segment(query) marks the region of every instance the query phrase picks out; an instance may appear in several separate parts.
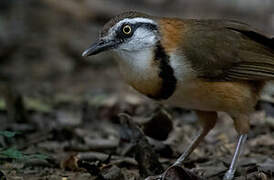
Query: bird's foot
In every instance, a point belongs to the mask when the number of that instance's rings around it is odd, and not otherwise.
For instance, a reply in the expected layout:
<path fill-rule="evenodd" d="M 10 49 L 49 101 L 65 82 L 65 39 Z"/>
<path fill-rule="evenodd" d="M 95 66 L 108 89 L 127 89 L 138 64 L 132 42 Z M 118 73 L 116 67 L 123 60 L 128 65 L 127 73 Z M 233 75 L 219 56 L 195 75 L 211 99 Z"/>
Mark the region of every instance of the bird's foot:
<path fill-rule="evenodd" d="M 163 180 L 162 177 L 162 173 L 161 175 L 151 176 L 148 177 L 144 180 Z"/>
<path fill-rule="evenodd" d="M 171 166 L 167 169 L 161 174 L 160 175 L 152 176 L 147 177 L 145 180 L 166 180 L 169 178 L 167 178 L 172 170 L 173 171 L 175 170 L 173 169 L 180 168 L 179 166 L 173 165 Z"/>
<path fill-rule="evenodd" d="M 189 170 L 185 168 L 183 168 L 177 165 L 171 165 L 166 171 L 160 175 L 154 176 L 150 176 L 145 179 L 146 180 L 179 180 L 190 179 L 201 180 L 205 180 L 204 178 L 199 176 L 195 174 Z"/>
<path fill-rule="evenodd" d="M 223 178 L 223 180 L 233 180 L 235 171 L 228 170 L 225 174 Z"/>

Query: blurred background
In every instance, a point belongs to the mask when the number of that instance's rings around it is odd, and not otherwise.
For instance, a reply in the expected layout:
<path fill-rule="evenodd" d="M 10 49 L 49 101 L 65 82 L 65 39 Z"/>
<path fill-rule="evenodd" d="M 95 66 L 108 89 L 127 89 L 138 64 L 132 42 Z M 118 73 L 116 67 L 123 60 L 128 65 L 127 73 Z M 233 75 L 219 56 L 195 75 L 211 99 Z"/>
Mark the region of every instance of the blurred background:
<path fill-rule="evenodd" d="M 89 58 L 82 58 L 81 54 L 84 49 L 96 39 L 101 28 L 108 19 L 115 15 L 127 10 L 137 10 L 150 14 L 160 16 L 174 16 L 182 18 L 197 18 L 201 19 L 214 18 L 222 18 L 239 20 L 250 24 L 269 35 L 274 34 L 274 2 L 270 0 L 212 0 L 208 1 L 200 0 L 146 0 L 136 1 L 122 0 L 118 1 L 102 0 L 63 0 L 59 1 L 53 0 L 1 0 L 0 7 L 0 54 L 1 60 L 0 73 L 10 78 L 21 91 L 29 95 L 42 94 L 55 94 L 55 91 L 67 93 L 93 94 L 93 90 L 98 93 L 99 89 L 106 91 L 121 85 L 120 81 L 115 81 L 119 77 L 116 70 L 111 70 L 114 64 L 110 56 L 104 54 Z M 102 81 L 109 82 L 104 84 Z"/>
<path fill-rule="evenodd" d="M 106 159 L 108 154 L 113 154 L 122 157 L 134 157 L 125 153 L 119 148 L 119 132 L 115 130 L 118 120 L 117 113 L 126 112 L 135 117 L 135 122 L 145 128 L 144 131 L 152 137 L 160 137 L 159 141 L 170 148 L 163 153 L 169 152 L 168 156 L 160 153 L 160 157 L 165 156 L 174 160 L 191 138 L 197 128 L 195 124 L 195 115 L 189 111 L 178 108 L 168 108 L 169 113 L 173 116 L 173 125 L 167 119 L 167 124 L 173 127 L 171 136 L 169 131 L 164 134 L 159 124 L 159 132 L 151 132 L 151 128 L 155 126 L 155 122 L 151 125 L 146 123 L 148 119 L 152 120 L 151 113 L 159 111 L 159 107 L 131 89 L 122 81 L 115 63 L 110 54 L 105 53 L 93 57 L 85 58 L 81 57 L 82 52 L 96 39 L 102 26 L 112 17 L 126 10 L 136 10 L 153 15 L 185 18 L 210 19 L 219 18 L 239 20 L 249 24 L 271 36 L 274 36 L 274 0 L 145 0 L 121 0 L 117 1 L 109 0 L 0 0 L 0 124 L 0 176 L 2 170 L 7 177 L 46 177 L 50 179 L 62 177 L 82 177 L 78 179 L 90 179 L 90 174 L 85 176 L 68 173 L 66 169 L 75 170 L 68 165 L 71 159 L 71 152 L 81 153 L 94 151 L 104 153 L 105 156 L 92 156 L 95 160 Z M 268 158 L 272 156 L 273 163 L 273 137 L 274 121 L 272 117 L 265 121 L 256 121 L 260 119 L 266 119 L 268 114 L 273 115 L 273 99 L 271 95 L 258 105 L 258 112 L 253 118 L 257 128 L 251 136 L 255 138 L 249 145 L 249 156 L 255 153 L 261 163 L 265 163 Z M 208 154 L 217 156 L 214 160 L 228 155 L 227 163 L 233 151 L 236 135 L 234 131 L 224 133 L 227 126 L 219 124 L 217 129 L 208 137 L 201 150 L 196 153 L 194 160 L 188 166 L 192 168 Z M 13 159 L 19 159 L 33 153 L 42 153 L 47 154 L 47 161 L 39 156 L 39 167 L 47 167 L 46 174 L 42 174 L 36 164 L 31 161 L 27 166 L 24 161 L 14 163 Z M 217 163 L 210 158 L 201 162 L 212 162 L 203 168 L 217 179 L 222 177 L 218 173 L 225 169 L 212 169 Z M 137 166 L 135 161 L 130 161 L 133 168 L 121 173 L 133 173 L 132 177 L 144 176 L 136 173 Z M 256 139 L 256 134 L 265 134 L 261 139 Z M 170 159 L 161 159 L 161 162 L 170 163 Z M 228 124 L 232 128 L 231 121 L 223 121 Z M 180 131 L 185 135 L 176 135 Z M 227 119 L 222 114 L 220 119 Z M 176 119 L 183 119 L 177 123 Z M 250 158 L 246 162 L 251 163 Z M 180 142 L 175 141 L 178 137 Z M 267 144 L 260 144 L 262 141 Z M 16 171 L 11 173 L 11 169 Z"/>

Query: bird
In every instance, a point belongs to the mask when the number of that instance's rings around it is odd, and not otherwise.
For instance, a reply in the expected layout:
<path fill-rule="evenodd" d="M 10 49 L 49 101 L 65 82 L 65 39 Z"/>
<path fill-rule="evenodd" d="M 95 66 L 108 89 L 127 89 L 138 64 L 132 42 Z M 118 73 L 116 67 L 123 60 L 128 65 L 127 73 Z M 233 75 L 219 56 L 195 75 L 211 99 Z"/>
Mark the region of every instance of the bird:
<path fill-rule="evenodd" d="M 193 151 L 216 124 L 218 112 L 226 112 L 232 119 L 236 130 L 239 136 L 234 154 L 230 165 L 223 178 L 225 180 L 233 180 L 241 152 L 247 139 L 247 135 L 250 129 L 250 117 L 260 97 L 261 92 L 267 82 L 274 79 L 274 39 L 245 23 L 234 20 L 218 19 L 183 19 L 172 17 L 162 17 L 149 15 L 141 12 L 131 11 L 126 11 L 110 19 L 104 26 L 100 33 L 98 40 L 90 46 L 83 52 L 82 56 L 89 56 L 108 51 L 112 51 L 116 58 L 121 74 L 125 81 L 137 91 L 155 101 L 165 104 L 189 109 L 196 112 L 201 129 L 195 138 L 172 166 L 182 166 L 184 161 Z M 158 179 L 164 176 L 159 175 Z"/>

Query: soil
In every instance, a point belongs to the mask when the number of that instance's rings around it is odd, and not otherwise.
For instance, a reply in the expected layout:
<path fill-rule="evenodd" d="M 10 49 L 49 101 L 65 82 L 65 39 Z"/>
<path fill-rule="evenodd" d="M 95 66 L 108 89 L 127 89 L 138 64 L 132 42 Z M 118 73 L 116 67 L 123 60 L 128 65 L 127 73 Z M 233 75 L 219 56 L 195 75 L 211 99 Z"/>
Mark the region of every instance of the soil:
<path fill-rule="evenodd" d="M 162 106 L 139 94 L 124 83 L 110 54 L 99 55 L 88 59 L 81 57 L 81 53 L 90 43 L 96 39 L 99 30 L 108 18 L 126 9 L 135 9 L 158 15 L 166 15 L 190 18 L 232 18 L 247 22 L 270 34 L 274 32 L 274 3 L 249 4 L 242 0 L 235 4 L 216 1 L 205 3 L 199 0 L 195 1 L 138 1 L 129 2 L 125 0 L 116 3 L 106 0 L 78 0 L 55 1 L 51 0 L 1 0 L 0 7 L 0 77 L 1 84 L 0 91 L 1 96 L 0 101 L 0 132 L 6 132 L 5 136 L 0 134 L 0 179 L 18 180 L 23 179 L 30 180 L 43 179 L 56 180 L 93 179 L 108 180 L 117 179 L 134 180 L 143 179 L 147 176 L 158 174 L 171 165 L 184 150 L 199 130 L 199 126 L 195 115 L 192 111 L 178 107 Z M 263 95 L 251 117 L 251 128 L 245 148 L 239 162 L 239 167 L 236 173 L 236 179 L 274 179 L 274 96 L 273 85 L 271 83 Z M 221 180 L 230 163 L 238 137 L 230 117 L 224 113 L 219 113 L 219 119 L 216 126 L 192 154 L 184 164 L 184 169 L 177 172 L 185 171 L 200 178 L 215 180 Z M 13 90 L 15 94 L 6 93 L 6 89 Z M 6 134 L 13 131 L 15 135 Z"/>

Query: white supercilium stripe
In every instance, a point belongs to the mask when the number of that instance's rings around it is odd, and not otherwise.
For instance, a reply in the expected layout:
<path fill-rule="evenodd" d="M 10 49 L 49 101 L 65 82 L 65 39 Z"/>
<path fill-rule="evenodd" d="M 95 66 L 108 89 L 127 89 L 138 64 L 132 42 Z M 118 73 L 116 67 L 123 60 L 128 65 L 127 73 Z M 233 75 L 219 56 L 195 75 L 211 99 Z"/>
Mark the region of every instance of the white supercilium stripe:
<path fill-rule="evenodd" d="M 142 18 L 138 17 L 136 18 L 127 18 L 122 20 L 117 23 L 111 28 L 109 29 L 109 33 L 113 32 L 119 27 L 123 24 L 125 23 L 129 23 L 133 24 L 138 23 L 149 23 L 157 25 L 157 23 L 156 22 L 152 20 L 147 18 Z"/>

